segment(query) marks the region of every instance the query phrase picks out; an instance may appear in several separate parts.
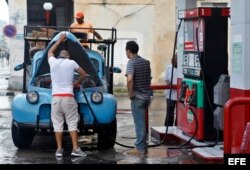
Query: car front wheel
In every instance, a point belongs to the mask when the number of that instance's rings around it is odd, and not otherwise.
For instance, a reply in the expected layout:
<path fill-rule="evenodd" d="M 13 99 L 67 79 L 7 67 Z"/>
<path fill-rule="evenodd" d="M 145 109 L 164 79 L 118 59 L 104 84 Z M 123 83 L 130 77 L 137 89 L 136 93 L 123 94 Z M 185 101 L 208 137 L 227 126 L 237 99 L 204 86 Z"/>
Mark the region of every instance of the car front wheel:
<path fill-rule="evenodd" d="M 20 149 L 25 149 L 31 146 L 32 142 L 33 142 L 33 137 L 34 139 L 35 134 L 33 130 L 23 128 L 22 130 L 22 128 L 18 128 L 14 123 L 14 121 L 12 121 L 12 127 L 11 129 L 12 133 L 12 137 L 14 145 Z"/>
<path fill-rule="evenodd" d="M 103 150 L 113 148 L 114 144 L 115 144 L 117 129 L 117 123 L 116 119 L 114 119 L 111 124 L 103 126 L 99 126 L 98 129 L 97 134 L 98 132 L 98 141 L 97 146 L 99 150 Z"/>

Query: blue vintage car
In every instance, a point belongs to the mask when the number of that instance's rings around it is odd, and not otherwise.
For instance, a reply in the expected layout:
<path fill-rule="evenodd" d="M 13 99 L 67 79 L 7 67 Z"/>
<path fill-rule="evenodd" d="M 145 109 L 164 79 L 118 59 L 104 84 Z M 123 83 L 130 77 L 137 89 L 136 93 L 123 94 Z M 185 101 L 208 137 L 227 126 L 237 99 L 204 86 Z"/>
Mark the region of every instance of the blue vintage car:
<path fill-rule="evenodd" d="M 76 34 L 71 33 L 66 31 L 67 39 L 65 43 L 59 47 L 56 52 L 57 56 L 59 52 L 63 48 L 68 50 L 72 60 L 74 60 L 90 75 L 84 79 L 79 88 L 74 89 L 74 95 L 78 105 L 78 109 L 80 116 L 79 131 L 80 135 L 97 133 L 98 138 L 97 145 L 99 149 L 105 149 L 112 148 L 115 143 L 117 128 L 116 116 L 117 106 L 117 100 L 112 93 L 112 76 L 114 72 L 119 72 L 120 70 L 111 65 L 107 65 L 107 60 L 113 59 L 113 52 L 106 51 L 112 49 L 116 40 L 116 30 L 111 29 L 113 39 L 98 41 L 94 39 L 92 40 L 88 40 L 89 43 L 101 43 L 98 47 L 103 53 L 90 49 L 86 49 L 82 47 Z M 51 83 L 50 70 L 47 58 L 47 53 L 50 48 L 58 39 L 61 33 L 59 30 L 56 35 L 50 39 L 41 39 L 41 41 L 46 41 L 47 46 L 44 50 L 40 50 L 31 57 L 27 51 L 28 42 L 32 41 L 33 39 L 25 36 L 25 51 L 24 63 L 16 66 L 14 70 L 24 70 L 23 87 L 23 93 L 15 96 L 11 107 L 13 120 L 12 123 L 12 136 L 15 146 L 19 148 L 28 148 L 32 143 L 34 136 L 40 133 L 47 133 L 53 135 L 53 129 L 51 119 Z M 75 74 L 75 80 L 79 76 L 76 72 Z M 67 126 L 65 123 L 65 133 L 67 133 Z"/>

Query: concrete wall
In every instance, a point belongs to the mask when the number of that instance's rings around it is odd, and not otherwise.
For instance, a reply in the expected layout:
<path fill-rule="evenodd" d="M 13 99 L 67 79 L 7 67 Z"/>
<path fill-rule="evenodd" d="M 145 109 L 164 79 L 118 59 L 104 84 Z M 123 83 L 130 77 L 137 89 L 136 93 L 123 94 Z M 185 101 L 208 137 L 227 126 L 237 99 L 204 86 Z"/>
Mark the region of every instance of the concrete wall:
<path fill-rule="evenodd" d="M 201 3 L 228 3 L 231 1 L 229 0 L 198 0 L 197 2 L 197 6 L 200 6 Z"/>
<path fill-rule="evenodd" d="M 10 52 L 10 73 L 11 75 L 9 79 L 9 89 L 14 90 L 18 90 L 22 89 L 22 79 L 23 71 L 14 71 L 14 67 L 18 64 L 23 63 L 24 49 L 23 30 L 25 24 L 26 26 L 27 22 L 27 8 L 26 1 L 22 0 L 9 0 L 9 24 L 11 24 L 15 26 L 17 30 L 17 34 L 16 37 L 8 39 L 8 41 Z"/>
<path fill-rule="evenodd" d="M 117 29 L 118 37 L 121 43 L 117 43 L 115 46 L 115 57 L 121 57 L 126 59 L 116 65 L 122 68 L 122 73 L 114 75 L 114 85 L 126 85 L 125 73 L 127 60 L 125 54 L 125 41 L 131 39 L 135 39 L 140 46 L 139 54 L 145 58 L 151 61 L 153 84 L 164 84 L 164 72 L 166 67 L 170 62 L 173 52 L 175 34 L 177 21 L 176 18 L 176 7 L 175 0 L 98 0 L 74 0 L 74 11 L 82 10 L 85 14 L 85 21 L 91 21 L 95 28 L 111 28 L 113 27 Z M 14 89 L 21 88 L 22 73 L 13 71 L 14 66 L 23 61 L 23 27 L 26 23 L 27 17 L 27 6 L 25 0 L 9 0 L 10 14 L 10 24 L 16 25 L 18 29 L 18 35 L 15 39 L 10 39 L 11 59 L 11 76 L 9 84 L 10 89 Z M 200 2 L 229 2 L 229 0 L 203 0 L 198 2 L 198 6 Z M 106 34 L 101 32 L 98 32 L 105 38 Z"/>
<path fill-rule="evenodd" d="M 135 38 L 138 42 L 140 46 L 139 54 L 151 61 L 153 81 L 151 82 L 154 84 L 159 84 L 164 83 L 164 72 L 166 67 L 170 62 L 173 52 L 175 34 L 177 21 L 176 18 L 176 4 L 174 0 L 99 0 L 75 0 L 74 12 L 80 10 L 85 12 L 86 20 L 91 21 L 94 25 L 94 27 L 104 27 L 108 28 L 115 27 L 118 33 L 118 39 L 127 38 Z M 122 74 L 114 76 L 114 85 L 126 85 L 126 79 L 124 75 L 126 70 L 126 64 L 124 63 L 117 66 L 122 67 Z M 199 7 L 203 2 L 218 3 L 229 3 L 229 0 L 204 0 L 196 2 Z M 120 46 L 116 46 L 116 48 L 125 48 Z M 122 51 L 123 49 L 114 51 Z M 119 55 L 114 57 L 120 57 Z"/>
<path fill-rule="evenodd" d="M 82 10 L 86 16 L 86 20 L 91 21 L 96 28 L 104 27 L 109 28 L 116 27 L 118 34 L 118 39 L 135 38 L 140 46 L 139 54 L 145 58 L 151 60 L 153 83 L 163 82 L 163 74 L 166 64 L 170 62 L 170 58 L 173 50 L 174 37 L 175 33 L 175 1 L 171 0 L 105 0 L 107 1 L 99 0 L 94 0 L 90 1 L 86 0 L 75 0 L 75 11 Z M 121 65 L 115 65 L 122 68 L 122 74 L 114 76 L 114 84 L 125 84 L 125 80 L 126 63 L 122 63 Z M 115 51 L 123 51 L 125 56 L 125 49 Z M 116 48 L 123 48 L 123 46 L 116 46 Z"/>

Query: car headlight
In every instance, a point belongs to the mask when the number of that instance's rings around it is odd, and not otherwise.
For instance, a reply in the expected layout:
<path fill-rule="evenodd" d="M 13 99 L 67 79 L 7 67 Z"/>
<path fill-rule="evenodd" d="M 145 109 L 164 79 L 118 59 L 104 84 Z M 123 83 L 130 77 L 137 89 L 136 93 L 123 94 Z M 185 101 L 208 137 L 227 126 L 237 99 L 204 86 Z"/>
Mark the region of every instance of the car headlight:
<path fill-rule="evenodd" d="M 32 104 L 36 104 L 39 100 L 39 96 L 38 92 L 34 91 L 31 91 L 27 93 L 26 98 L 28 102 Z"/>
<path fill-rule="evenodd" d="M 97 91 L 93 92 L 91 95 L 91 99 L 93 103 L 97 103 L 97 104 L 102 102 L 103 100 L 103 94 L 101 92 Z"/>

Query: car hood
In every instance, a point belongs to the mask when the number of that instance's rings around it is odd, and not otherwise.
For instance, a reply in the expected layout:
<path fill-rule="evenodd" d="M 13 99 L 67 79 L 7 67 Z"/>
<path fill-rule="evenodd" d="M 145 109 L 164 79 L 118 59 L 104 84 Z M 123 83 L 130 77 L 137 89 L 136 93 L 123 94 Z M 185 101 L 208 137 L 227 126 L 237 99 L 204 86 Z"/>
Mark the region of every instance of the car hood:
<path fill-rule="evenodd" d="M 59 46 L 55 52 L 55 57 L 57 57 L 58 56 L 60 51 L 64 49 L 68 50 L 70 55 L 70 59 L 74 60 L 80 67 L 84 69 L 86 73 L 90 75 L 95 81 L 97 84 L 97 86 L 101 86 L 102 84 L 96 70 L 95 70 L 94 66 L 85 50 L 81 45 L 79 42 L 79 41 L 72 33 L 68 32 L 66 32 L 67 37 L 67 40 L 59 45 Z M 38 66 L 34 76 L 35 77 L 49 73 L 50 73 L 50 69 L 47 57 L 49 49 L 50 49 L 55 42 L 59 39 L 61 33 L 58 33 L 51 41 L 48 45 L 42 57 L 42 60 L 40 65 Z M 64 32 L 65 34 L 65 31 L 63 31 Z"/>

